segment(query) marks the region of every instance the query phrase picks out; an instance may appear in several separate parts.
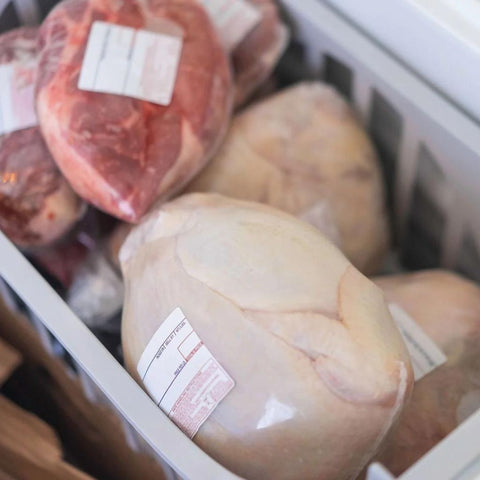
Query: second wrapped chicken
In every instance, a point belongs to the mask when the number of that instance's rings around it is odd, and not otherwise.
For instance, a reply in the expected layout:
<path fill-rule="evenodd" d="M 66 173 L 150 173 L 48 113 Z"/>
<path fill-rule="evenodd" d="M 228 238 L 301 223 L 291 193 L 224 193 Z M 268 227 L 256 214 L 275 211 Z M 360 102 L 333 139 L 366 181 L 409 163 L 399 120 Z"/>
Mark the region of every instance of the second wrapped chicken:
<path fill-rule="evenodd" d="M 480 409 L 480 290 L 477 285 L 453 273 L 433 270 L 379 278 L 375 281 L 385 292 L 386 296 L 399 315 L 407 316 L 416 324 L 421 333 L 415 335 L 415 329 L 408 332 L 409 343 L 413 345 L 412 358 L 417 372 L 429 374 L 418 375 L 411 401 L 403 413 L 398 429 L 390 438 L 383 453 L 377 460 L 383 464 L 394 474 L 399 476 L 403 473 L 470 416 Z M 440 362 L 435 349 L 441 351 Z"/>
<path fill-rule="evenodd" d="M 389 243 L 389 235 L 381 171 L 373 146 L 346 103 L 332 88 L 317 82 L 297 85 L 251 107 L 235 118 L 224 145 L 210 164 L 188 187 L 189 192 L 214 192 L 237 198 L 265 203 L 298 216 L 314 225 L 332 240 L 355 266 L 368 275 L 374 273 L 381 265 Z"/>

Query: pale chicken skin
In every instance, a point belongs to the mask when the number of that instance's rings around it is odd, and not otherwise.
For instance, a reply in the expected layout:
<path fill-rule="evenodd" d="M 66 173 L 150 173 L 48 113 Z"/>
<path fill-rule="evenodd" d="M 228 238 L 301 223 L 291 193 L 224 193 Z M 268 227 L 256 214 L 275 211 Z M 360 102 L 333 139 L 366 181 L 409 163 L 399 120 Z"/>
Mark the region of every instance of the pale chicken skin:
<path fill-rule="evenodd" d="M 353 264 L 366 275 L 375 274 L 381 266 L 389 244 L 389 231 L 381 169 L 373 146 L 348 105 L 333 88 L 318 82 L 296 85 L 253 105 L 235 117 L 225 141 L 218 153 L 204 170 L 187 187 L 186 192 L 214 192 L 240 199 L 264 203 L 293 214 L 312 224 L 336 244 Z"/>
<path fill-rule="evenodd" d="M 212 413 L 193 440 L 211 456 L 242 477 L 253 480 L 268 479 L 284 480 L 353 479 L 376 452 L 404 406 L 412 387 L 412 372 L 406 348 L 388 310 L 381 290 L 354 268 L 335 246 L 310 225 L 271 207 L 212 194 L 192 194 L 166 204 L 149 215 L 131 233 L 121 249 L 120 256 L 126 289 L 122 329 L 122 341 L 128 371 L 142 384 L 136 370 L 139 359 L 155 332 L 174 309 L 180 307 L 203 342 L 235 381 L 235 387 Z"/>

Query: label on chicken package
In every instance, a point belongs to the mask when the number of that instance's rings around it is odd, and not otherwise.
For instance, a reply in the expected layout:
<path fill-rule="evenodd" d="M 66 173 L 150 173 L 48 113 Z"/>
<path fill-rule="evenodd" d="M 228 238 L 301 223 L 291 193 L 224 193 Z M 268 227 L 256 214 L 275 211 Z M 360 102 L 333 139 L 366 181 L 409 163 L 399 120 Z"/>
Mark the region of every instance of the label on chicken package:
<path fill-rule="evenodd" d="M 219 404 L 235 386 L 235 382 L 222 367 L 203 343 L 196 333 L 180 308 L 176 308 L 158 329 L 147 346 L 138 363 L 137 370 L 147 390 L 156 403 L 183 432 L 192 439 L 199 429 Z"/>
<path fill-rule="evenodd" d="M 396 304 L 392 303 L 388 307 L 395 322 L 401 333 L 409 352 L 414 372 L 415 381 L 418 381 L 446 362 L 447 358 L 442 351 L 411 317 L 409 314 Z"/>
<path fill-rule="evenodd" d="M 96 21 L 92 24 L 78 84 L 79 89 L 88 91 L 121 95 L 147 101 L 165 106 L 171 103 L 177 76 L 183 44 L 182 38 L 165 34 L 116 25 L 100 21 Z"/>
<path fill-rule="evenodd" d="M 209 14 L 218 31 L 224 47 L 229 52 L 233 51 L 258 24 L 261 20 L 262 16 L 259 9 L 244 0 L 201 0 L 201 2 Z"/>
<path fill-rule="evenodd" d="M 38 124 L 34 106 L 34 97 L 35 75 L 37 63 L 35 61 L 26 63 L 16 62 L 0 65 L 0 135 L 35 126 Z"/>

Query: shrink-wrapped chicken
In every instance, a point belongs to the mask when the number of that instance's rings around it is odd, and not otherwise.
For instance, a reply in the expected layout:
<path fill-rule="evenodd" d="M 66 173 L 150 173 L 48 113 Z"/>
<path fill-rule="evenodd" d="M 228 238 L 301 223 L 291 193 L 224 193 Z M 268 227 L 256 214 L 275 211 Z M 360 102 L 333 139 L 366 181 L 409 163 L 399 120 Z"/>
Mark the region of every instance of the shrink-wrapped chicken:
<path fill-rule="evenodd" d="M 365 273 L 372 274 L 381 266 L 389 241 L 389 235 L 381 170 L 372 144 L 344 100 L 331 88 L 319 83 L 304 83 L 286 90 L 251 107 L 235 118 L 223 146 L 210 164 L 186 189 L 190 192 L 215 192 L 237 198 L 265 203 L 291 213 L 313 224 L 332 240 L 355 266 Z"/>
<path fill-rule="evenodd" d="M 248 479 L 353 479 L 375 453 L 397 418 L 410 392 L 412 375 L 407 351 L 389 313 L 381 290 L 354 268 L 335 246 L 310 225 L 271 207 L 212 194 L 195 194 L 182 197 L 152 212 L 130 234 L 120 252 L 126 293 L 122 325 L 122 341 L 127 367 L 165 412 L 210 455 L 238 474 Z"/>

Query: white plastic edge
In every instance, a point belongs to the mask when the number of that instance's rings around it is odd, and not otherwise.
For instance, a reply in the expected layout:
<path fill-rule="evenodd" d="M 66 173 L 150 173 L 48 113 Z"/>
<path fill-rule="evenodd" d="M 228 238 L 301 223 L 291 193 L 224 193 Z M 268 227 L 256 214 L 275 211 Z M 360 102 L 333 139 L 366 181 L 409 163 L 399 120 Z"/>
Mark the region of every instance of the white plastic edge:
<path fill-rule="evenodd" d="M 478 65 L 480 58 L 480 36 L 479 19 L 468 21 L 466 16 L 468 12 L 479 9 L 477 0 L 369 0 L 360 2 L 356 0 L 317 0 L 329 3 L 359 26 L 385 48 L 390 51 L 475 118 L 480 122 L 480 107 Z"/>
<path fill-rule="evenodd" d="M 432 17 L 460 39 L 470 43 L 474 47 L 480 49 L 480 3 L 476 0 L 404 0 L 415 4 L 424 11 L 427 15 L 431 15 Z"/>
<path fill-rule="evenodd" d="M 36 270 L 6 237 L 0 231 L 0 275 L 38 316 L 45 325 L 117 408 L 155 451 L 185 479 L 196 480 L 233 480 L 239 478 L 214 461 L 185 436 L 161 411 L 125 370 L 103 346 Z"/>
<path fill-rule="evenodd" d="M 400 480 L 422 480 L 426 479 L 445 480 L 478 480 L 480 476 L 480 410 L 460 426 L 445 439 L 435 447 L 418 462 L 400 477 Z"/>
<path fill-rule="evenodd" d="M 381 465 L 377 463 L 375 463 L 370 466 L 367 473 L 367 480 L 395 480 L 393 476 Z"/>

